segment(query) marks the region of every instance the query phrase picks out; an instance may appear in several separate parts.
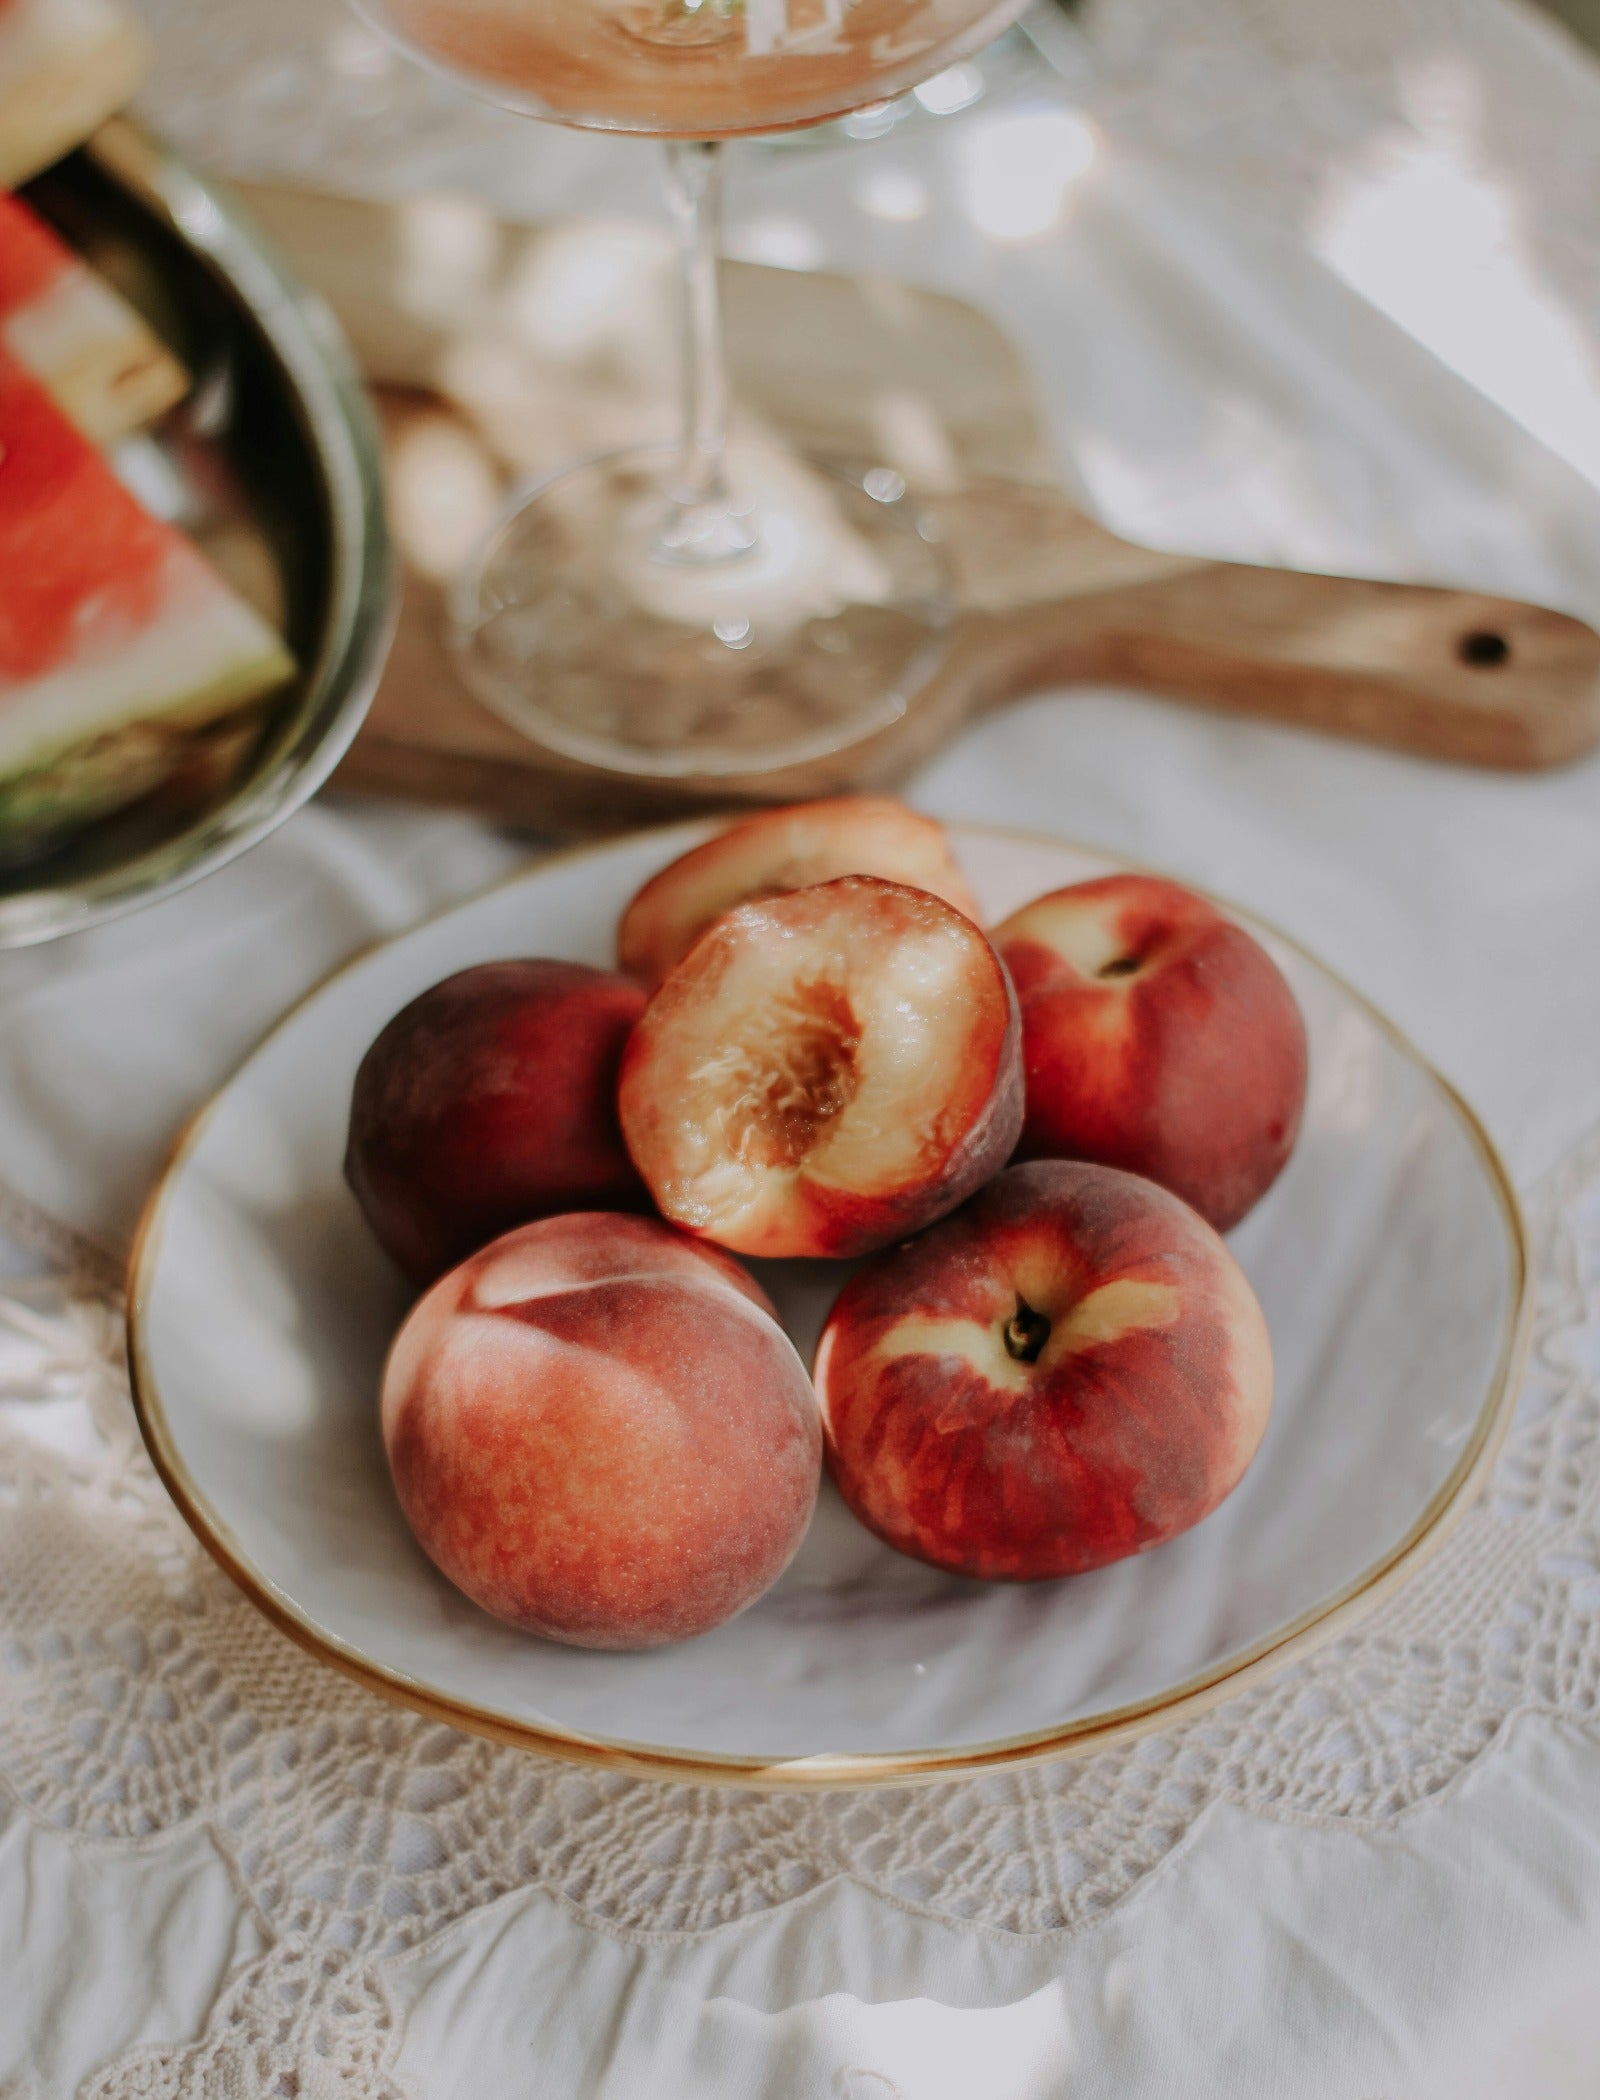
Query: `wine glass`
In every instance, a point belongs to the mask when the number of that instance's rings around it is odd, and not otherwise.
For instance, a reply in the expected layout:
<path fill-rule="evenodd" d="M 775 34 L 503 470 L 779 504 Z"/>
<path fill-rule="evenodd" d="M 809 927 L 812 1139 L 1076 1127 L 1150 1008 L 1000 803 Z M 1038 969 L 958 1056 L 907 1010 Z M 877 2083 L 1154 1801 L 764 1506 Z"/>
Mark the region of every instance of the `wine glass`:
<path fill-rule="evenodd" d="M 951 594 L 936 537 L 890 465 L 809 458 L 770 439 L 728 443 L 729 404 L 718 288 L 724 139 L 811 125 L 902 93 L 992 39 L 1020 12 L 1025 0 L 355 0 L 362 12 L 409 51 L 482 95 L 543 120 L 662 137 L 683 291 L 683 423 L 676 448 L 635 448 L 579 463 L 517 492 L 457 581 L 451 601 L 452 638 L 468 682 L 485 701 L 548 748 L 601 767 L 667 777 L 752 775 L 824 757 L 869 736 L 902 715 L 943 657 Z"/>

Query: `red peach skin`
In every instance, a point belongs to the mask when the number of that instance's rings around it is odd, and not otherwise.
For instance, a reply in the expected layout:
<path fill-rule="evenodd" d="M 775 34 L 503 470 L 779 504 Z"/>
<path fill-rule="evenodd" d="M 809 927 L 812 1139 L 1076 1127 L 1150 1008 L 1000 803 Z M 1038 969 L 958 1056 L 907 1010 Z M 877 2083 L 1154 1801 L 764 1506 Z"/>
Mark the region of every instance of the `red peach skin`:
<path fill-rule="evenodd" d="M 1248 1283 L 1221 1239 L 1182 1201 L 1138 1177 L 1095 1165 L 1043 1162 L 1010 1168 L 950 1219 L 859 1272 L 843 1290 L 825 1325 L 814 1368 L 831 1470 L 851 1510 L 894 1548 L 946 1570 L 986 1579 L 1033 1580 L 1076 1574 L 1152 1548 L 1194 1526 L 1234 1489 L 1260 1442 L 1269 1414 L 1273 1374 L 1265 1321 Z"/>
<path fill-rule="evenodd" d="M 615 1109 L 615 1087 L 625 1042 L 646 1001 L 642 988 L 620 975 L 567 961 L 528 959 L 481 964 L 458 973 L 421 994 L 390 1021 L 366 1052 L 355 1080 L 344 1172 L 375 1235 L 403 1271 L 419 1285 L 506 1229 L 542 1215 L 589 1208 L 644 1210 L 648 1201 L 622 1140 Z"/>
<path fill-rule="evenodd" d="M 1222 1232 L 1240 1221 L 1274 1182 L 1290 1156 L 1300 1127 L 1307 1082 L 1307 1042 L 1303 1020 L 1288 983 L 1258 941 L 1209 903 L 1168 881 L 1129 873 L 1086 882 L 1044 896 L 1009 917 L 993 935 L 1011 973 L 1022 1010 L 1028 1110 L 1018 1156 L 1090 1160 L 1143 1175 L 1180 1195 Z"/>
<path fill-rule="evenodd" d="M 543 1220 L 502 1237 L 443 1278 L 413 1308 L 390 1352 L 383 1383 L 381 1428 L 400 1505 L 421 1546 L 449 1580 L 494 1617 L 557 1642 L 602 1649 L 644 1649 L 704 1633 L 745 1608 L 777 1579 L 801 1543 L 820 1477 L 820 1420 L 805 1369 L 758 1286 L 733 1260 L 650 1219 L 592 1213 Z"/>
<path fill-rule="evenodd" d="M 870 877 L 853 876 L 737 908 L 721 918 L 661 985 L 631 1036 L 623 1061 L 618 1107 L 628 1148 L 661 1213 L 685 1228 L 748 1255 L 846 1257 L 874 1250 L 921 1228 L 954 1207 L 998 1170 L 1013 1150 L 1023 1114 L 1020 1036 L 1014 994 L 997 954 L 973 922 L 930 894 Z"/>
<path fill-rule="evenodd" d="M 954 858 L 942 825 L 888 796 L 848 796 L 760 812 L 734 824 L 678 858 L 645 884 L 626 908 L 618 929 L 618 966 L 656 986 L 723 913 L 741 903 L 776 896 L 852 874 L 873 875 L 930 892 L 978 924 L 981 916 Z"/>

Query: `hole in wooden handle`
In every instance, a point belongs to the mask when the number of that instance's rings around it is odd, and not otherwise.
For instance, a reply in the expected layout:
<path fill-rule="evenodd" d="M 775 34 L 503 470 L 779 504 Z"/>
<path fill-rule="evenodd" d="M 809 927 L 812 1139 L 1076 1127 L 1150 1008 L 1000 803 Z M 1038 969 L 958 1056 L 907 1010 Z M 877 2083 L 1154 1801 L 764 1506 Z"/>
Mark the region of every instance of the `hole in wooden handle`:
<path fill-rule="evenodd" d="M 1502 665 L 1509 659 L 1511 652 L 1510 642 L 1504 634 L 1496 630 L 1483 629 L 1468 631 L 1459 639 L 1456 652 L 1463 663 L 1476 668 L 1494 668 Z"/>

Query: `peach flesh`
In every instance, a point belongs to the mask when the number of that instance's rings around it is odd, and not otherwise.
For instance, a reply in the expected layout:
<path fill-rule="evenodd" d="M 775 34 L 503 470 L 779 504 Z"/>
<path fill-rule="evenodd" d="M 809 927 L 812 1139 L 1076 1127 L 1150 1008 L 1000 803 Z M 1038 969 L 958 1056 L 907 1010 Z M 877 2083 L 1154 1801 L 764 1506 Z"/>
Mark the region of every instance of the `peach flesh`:
<path fill-rule="evenodd" d="M 651 1219 L 591 1213 L 544 1220 L 502 1237 L 441 1279 L 418 1303 L 396 1337 L 383 1378 L 382 1429 L 398 1498 L 418 1542 L 449 1580 L 486 1611 L 528 1632 L 574 1646 L 633 1650 L 689 1638 L 724 1622 L 769 1588 L 792 1558 L 808 1525 L 820 1478 L 821 1423 L 805 1369 L 760 1289 L 735 1261 Z"/>
<path fill-rule="evenodd" d="M 1020 1044 L 1014 999 L 1003 968 L 983 933 L 954 909 L 926 893 L 870 877 L 850 877 L 737 908 L 718 921 L 658 990 L 631 1037 L 623 1062 L 618 1109 L 634 1161 L 664 1216 L 741 1253 L 766 1256 L 856 1256 L 905 1237 L 953 1208 L 1004 1164 L 1022 1122 Z"/>
<path fill-rule="evenodd" d="M 1228 1230 L 1249 1212 L 1286 1165 L 1299 1131 L 1307 1082 L 1307 1034 L 1293 994 L 1277 966 L 1253 937 L 1205 900 L 1158 878 L 1121 874 L 1057 890 L 1014 913 L 993 934 L 1016 986 L 1023 1018 L 1027 1110 L 1019 1157 L 1086 1159 L 1144 1175 L 1186 1199 L 1219 1230 Z"/>
<path fill-rule="evenodd" d="M 1112 1168 L 1042 1161 L 1007 1170 L 953 1217 L 860 1271 L 840 1294 L 825 1325 L 814 1368 L 832 1473 L 854 1514 L 896 1549 L 955 1573 L 991 1579 L 1034 1580 L 1076 1574 L 1152 1548 L 1192 1527 L 1236 1486 L 1265 1432 L 1272 1387 L 1270 1344 L 1258 1302 L 1224 1243 L 1186 1204 L 1150 1183 Z"/>
<path fill-rule="evenodd" d="M 736 823 L 678 858 L 643 886 L 626 908 L 618 929 L 618 966 L 657 985 L 720 916 L 739 904 L 776 896 L 852 874 L 872 875 L 929 891 L 978 924 L 980 913 L 955 861 L 942 826 L 890 797 L 849 796 L 761 812 Z"/>
<path fill-rule="evenodd" d="M 641 987 L 620 975 L 565 961 L 532 959 L 488 963 L 461 971 L 420 995 L 390 1021 L 364 1056 L 355 1080 L 345 1174 L 376 1237 L 406 1274 L 421 1284 L 510 1227 L 542 1215 L 585 1208 L 644 1209 L 647 1200 L 623 1143 L 615 1112 L 616 1079 L 626 1039 L 646 1002 Z"/>

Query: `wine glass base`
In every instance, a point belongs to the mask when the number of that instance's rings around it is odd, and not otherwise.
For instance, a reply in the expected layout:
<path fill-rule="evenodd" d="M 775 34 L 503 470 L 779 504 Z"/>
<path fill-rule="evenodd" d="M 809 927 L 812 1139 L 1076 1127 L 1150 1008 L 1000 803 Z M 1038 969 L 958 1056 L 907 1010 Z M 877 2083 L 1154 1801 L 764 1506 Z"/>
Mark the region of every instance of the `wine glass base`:
<path fill-rule="evenodd" d="M 521 493 L 502 515 L 452 594 L 452 641 L 468 684 L 496 713 L 548 750 L 615 772 L 664 778 L 752 776 L 825 757 L 871 737 L 903 716 L 944 657 L 953 606 L 947 571 L 933 531 L 890 468 L 855 471 L 801 456 L 771 440 L 733 446 L 726 463 L 734 510 L 725 532 L 684 532 L 685 511 L 674 501 L 675 455 L 667 448 L 624 451 L 577 465 Z"/>

